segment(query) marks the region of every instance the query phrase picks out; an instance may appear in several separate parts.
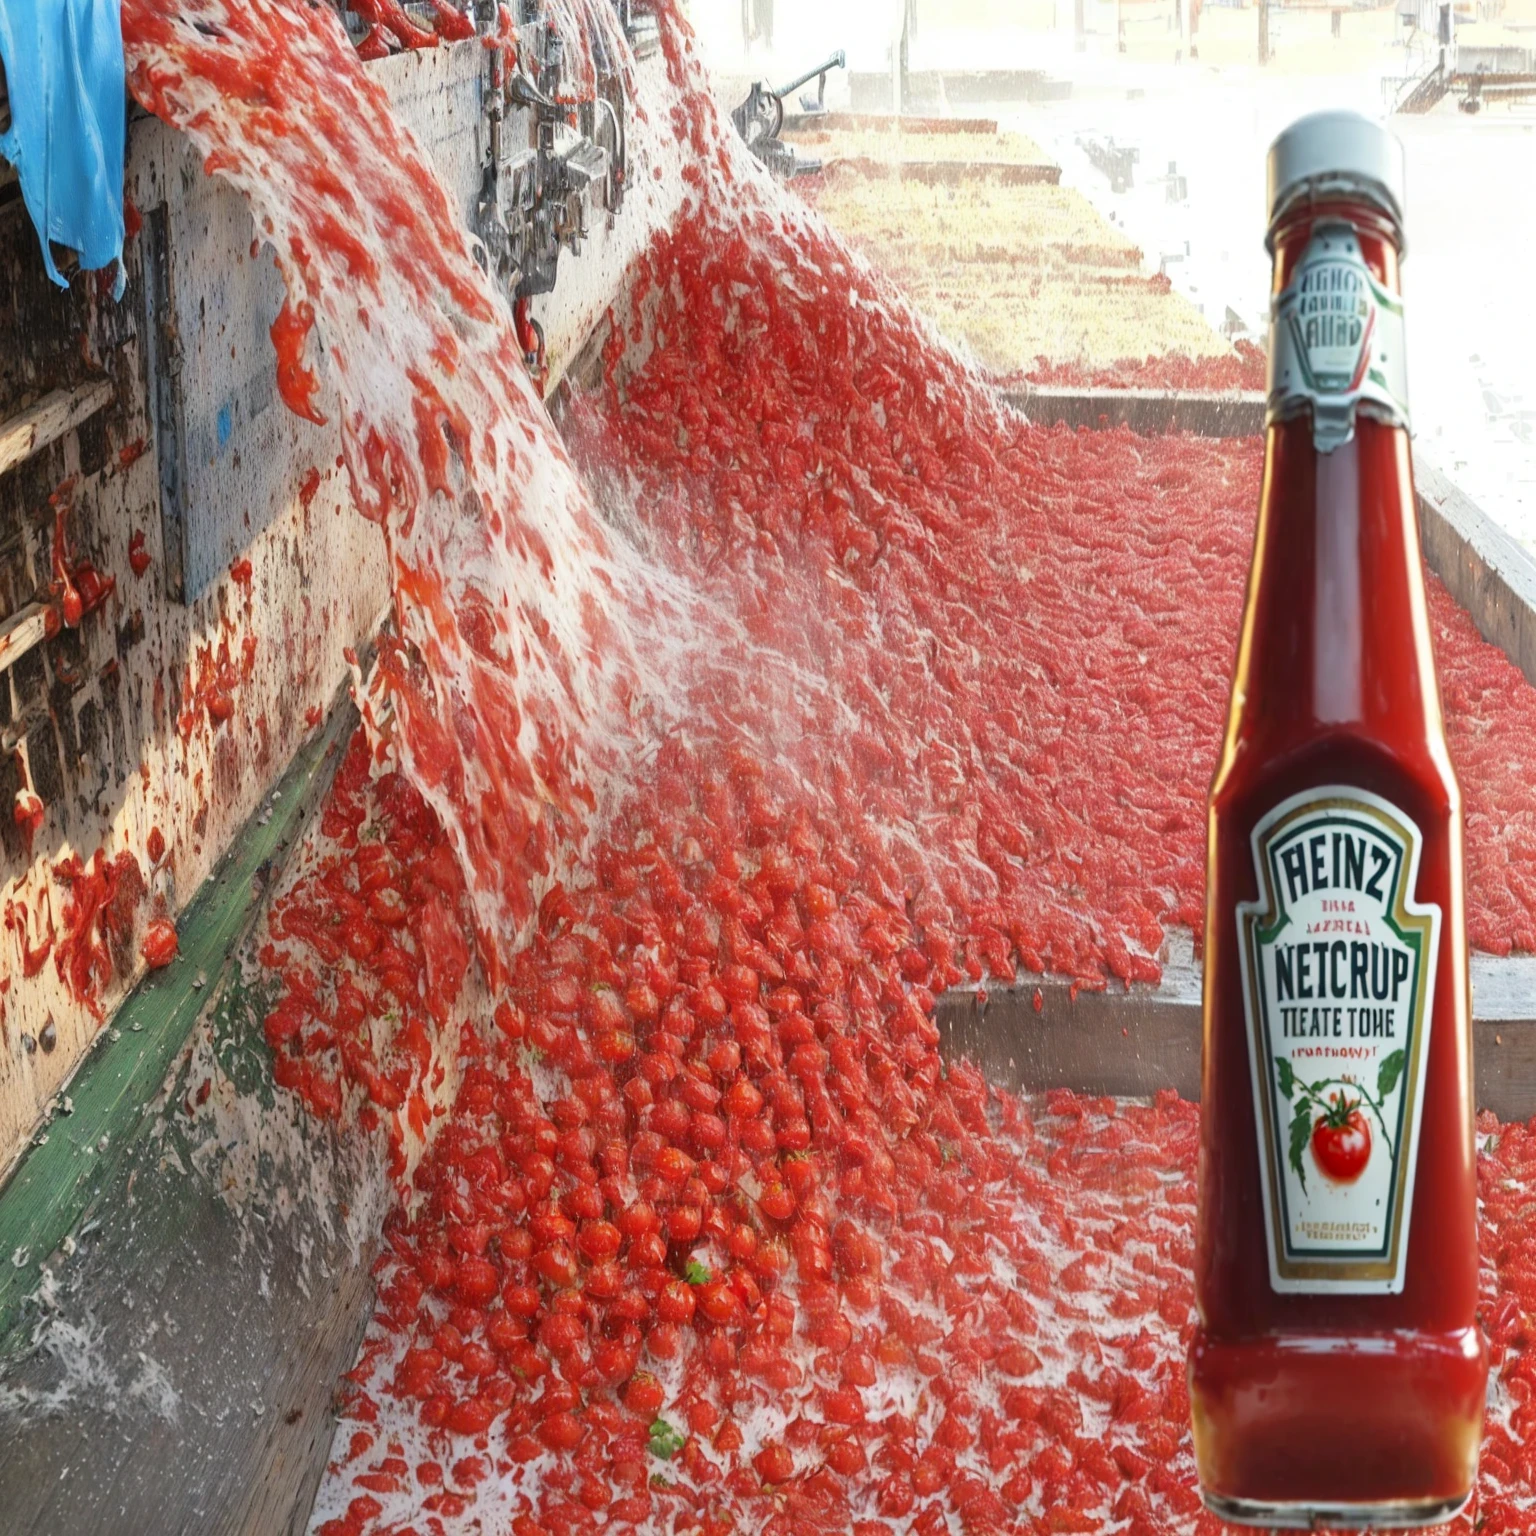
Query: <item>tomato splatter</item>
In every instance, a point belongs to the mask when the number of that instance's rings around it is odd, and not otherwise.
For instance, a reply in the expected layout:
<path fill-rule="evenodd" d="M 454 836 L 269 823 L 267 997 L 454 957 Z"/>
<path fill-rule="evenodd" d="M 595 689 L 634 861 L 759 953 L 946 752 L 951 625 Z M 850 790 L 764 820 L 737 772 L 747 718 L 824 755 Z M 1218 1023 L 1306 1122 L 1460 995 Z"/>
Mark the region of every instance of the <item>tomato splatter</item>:
<path fill-rule="evenodd" d="M 16 791 L 13 806 L 13 819 L 16 825 L 22 829 L 26 837 L 29 850 L 33 839 L 44 818 L 45 806 L 40 797 L 30 787 Z"/>
<path fill-rule="evenodd" d="M 135 529 L 131 534 L 128 556 L 130 567 L 136 577 L 143 577 L 153 560 L 145 546 L 145 536 L 142 530 Z"/>
<path fill-rule="evenodd" d="M 70 503 L 67 487 L 54 495 L 55 512 L 52 542 L 52 594 L 57 604 L 65 626 L 73 628 L 79 626 L 84 610 L 84 602 L 81 594 L 75 585 L 69 558 L 66 524 Z"/>
<path fill-rule="evenodd" d="M 99 849 L 87 863 L 73 853 L 53 867 L 54 880 L 63 888 L 62 932 L 56 942 L 53 955 L 57 973 L 76 1002 L 84 1005 L 98 1020 L 104 1017 L 101 995 L 116 973 L 125 974 L 131 965 L 130 947 L 138 909 L 147 889 L 135 856 L 125 851 L 110 859 Z"/>
<path fill-rule="evenodd" d="M 313 309 L 307 304 L 296 305 L 286 300 L 270 328 L 270 335 L 277 354 L 277 387 L 284 402 L 294 413 L 323 426 L 327 420 L 314 403 L 319 386 L 315 373 L 303 363 L 305 342 L 314 324 Z"/>

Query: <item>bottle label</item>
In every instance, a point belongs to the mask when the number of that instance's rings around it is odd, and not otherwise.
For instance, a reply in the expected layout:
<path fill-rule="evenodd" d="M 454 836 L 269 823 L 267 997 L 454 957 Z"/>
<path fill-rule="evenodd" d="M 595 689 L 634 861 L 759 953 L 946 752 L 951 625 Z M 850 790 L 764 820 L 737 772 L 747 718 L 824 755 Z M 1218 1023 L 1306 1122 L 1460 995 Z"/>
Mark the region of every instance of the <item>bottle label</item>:
<path fill-rule="evenodd" d="M 1346 221 L 1319 221 L 1287 287 L 1271 301 L 1268 422 L 1311 413 L 1315 447 L 1326 454 L 1353 438 L 1357 411 L 1398 426 L 1409 427 L 1402 300 L 1378 284 L 1362 256 L 1355 227 Z"/>
<path fill-rule="evenodd" d="M 1413 900 L 1423 839 L 1416 824 L 1392 803 L 1357 787 L 1325 786 L 1291 797 L 1265 815 L 1251 834 L 1260 900 L 1238 905 L 1237 918 L 1272 1288 L 1278 1292 L 1397 1293 L 1403 1288 L 1440 924 L 1441 908 Z"/>

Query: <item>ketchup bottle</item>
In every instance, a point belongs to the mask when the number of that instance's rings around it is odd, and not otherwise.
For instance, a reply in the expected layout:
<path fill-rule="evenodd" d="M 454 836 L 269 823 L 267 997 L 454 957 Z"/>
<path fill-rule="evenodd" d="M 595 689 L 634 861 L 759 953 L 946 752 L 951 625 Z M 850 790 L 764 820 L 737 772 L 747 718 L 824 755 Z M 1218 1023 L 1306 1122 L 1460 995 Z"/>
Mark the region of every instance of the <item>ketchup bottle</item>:
<path fill-rule="evenodd" d="M 1468 1499 L 1475 1477 L 1489 1364 L 1476 1319 L 1478 1268 L 1461 794 L 1446 748 L 1429 632 L 1412 482 L 1399 279 L 1404 179 L 1401 145 L 1378 124 L 1336 111 L 1300 119 L 1271 146 L 1268 244 L 1274 259 L 1266 460 L 1255 546 L 1225 739 L 1209 800 L 1203 1083 L 1195 1282 L 1198 1322 L 1188 1359 L 1200 1491 L 1208 1508 L 1228 1520 L 1270 1526 L 1408 1526 L 1446 1520 Z"/>

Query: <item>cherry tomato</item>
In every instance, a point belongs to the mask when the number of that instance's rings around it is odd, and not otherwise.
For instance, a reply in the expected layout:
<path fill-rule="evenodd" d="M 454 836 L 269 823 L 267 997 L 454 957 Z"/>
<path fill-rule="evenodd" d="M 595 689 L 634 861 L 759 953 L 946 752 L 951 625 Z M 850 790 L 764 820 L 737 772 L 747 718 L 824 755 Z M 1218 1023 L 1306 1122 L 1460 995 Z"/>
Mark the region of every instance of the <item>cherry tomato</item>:
<path fill-rule="evenodd" d="M 168 918 L 155 918 L 148 924 L 141 945 L 141 955 L 148 969 L 158 969 L 167 966 L 176 958 L 179 947 L 178 935 L 174 924 Z"/>
<path fill-rule="evenodd" d="M 624 1391 L 624 1404 L 635 1415 L 648 1422 L 654 1419 L 660 1412 L 665 1400 L 664 1389 L 656 1376 L 648 1371 L 640 1371 L 631 1378 Z"/>
<path fill-rule="evenodd" d="M 753 1466 L 764 1484 L 775 1485 L 788 1481 L 794 1474 L 795 1467 L 793 1454 L 782 1442 L 770 1441 L 753 1458 Z"/>

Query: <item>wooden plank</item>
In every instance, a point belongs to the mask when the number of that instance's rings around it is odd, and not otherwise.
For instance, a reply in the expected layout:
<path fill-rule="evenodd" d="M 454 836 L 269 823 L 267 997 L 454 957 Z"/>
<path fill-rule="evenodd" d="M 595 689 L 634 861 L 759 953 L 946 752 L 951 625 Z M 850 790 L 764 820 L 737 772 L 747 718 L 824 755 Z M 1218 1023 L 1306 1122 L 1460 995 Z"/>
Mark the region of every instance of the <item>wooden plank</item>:
<path fill-rule="evenodd" d="M 1094 1095 L 1146 1096 L 1169 1086 L 1190 1100 L 1199 1098 L 1202 1021 L 1199 970 L 1185 935 L 1169 960 L 1161 986 L 1075 994 L 1065 982 L 1047 979 L 947 993 L 939 999 L 936 1015 L 944 1055 L 970 1057 L 991 1080 L 1016 1089 L 1040 1091 L 1059 1086 Z M 1477 1105 L 1508 1121 L 1536 1116 L 1536 956 L 1498 957 L 1478 954 L 1472 957 L 1474 1073 Z"/>
<path fill-rule="evenodd" d="M 46 638 L 49 632 L 51 605 L 34 603 L 26 606 L 0 627 L 0 674 L 9 669 L 12 665 Z M 56 613 L 53 622 L 57 623 Z"/>
<path fill-rule="evenodd" d="M 1415 452 L 1414 467 L 1422 544 L 1426 560 L 1458 603 L 1470 614 L 1481 635 L 1506 653 L 1529 681 L 1536 685 L 1536 559 L 1438 471 L 1422 454 Z"/>
<path fill-rule="evenodd" d="M 1250 436 L 1263 432 L 1267 397 L 1259 391 L 1212 392 L 1046 386 L 1027 383 L 1000 391 L 1005 402 L 1024 413 L 1032 423 L 1093 430 L 1106 426 L 1125 426 L 1145 436 L 1180 431 L 1208 437 Z"/>
<path fill-rule="evenodd" d="M 113 385 L 107 380 L 97 380 L 68 389 L 55 390 L 31 407 L 0 424 L 0 474 L 5 472 L 76 428 L 84 421 L 111 402 L 114 395 Z"/>
<path fill-rule="evenodd" d="M 0 1357 L 18 1342 L 14 1333 L 23 1300 L 39 1284 L 40 1266 L 78 1223 L 141 1127 L 141 1108 L 153 1098 L 200 1012 L 216 993 L 240 939 L 257 914 L 273 870 L 328 781 L 341 745 L 357 719 L 351 703 L 335 708 L 326 729 L 308 742 L 181 916 L 179 959 L 164 970 L 146 975 L 56 1101 L 69 1097 L 73 1111 L 46 1124 L 19 1158 L 0 1194 L 0 1287 Z"/>

